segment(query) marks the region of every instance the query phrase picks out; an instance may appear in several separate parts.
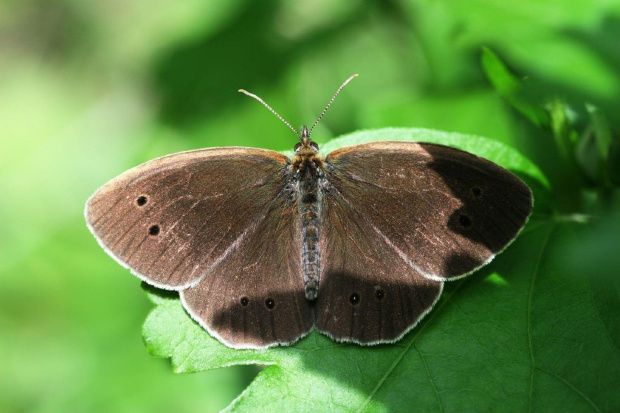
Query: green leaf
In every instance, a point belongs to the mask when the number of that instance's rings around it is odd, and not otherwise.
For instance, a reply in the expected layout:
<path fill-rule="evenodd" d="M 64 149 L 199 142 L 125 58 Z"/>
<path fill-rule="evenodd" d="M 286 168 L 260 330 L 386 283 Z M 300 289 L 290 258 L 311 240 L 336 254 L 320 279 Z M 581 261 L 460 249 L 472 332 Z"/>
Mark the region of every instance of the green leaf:
<path fill-rule="evenodd" d="M 620 136 L 616 135 L 611 144 L 609 153 L 607 174 L 611 183 L 617 186 L 620 186 Z"/>
<path fill-rule="evenodd" d="M 614 165 L 617 169 L 617 155 L 615 160 L 614 158 L 618 140 L 614 135 L 606 116 L 594 104 L 585 104 L 590 118 L 589 124 L 578 140 L 575 150 L 575 157 L 585 175 L 591 180 L 598 183 L 602 186 L 611 186 L 615 182 Z"/>
<path fill-rule="evenodd" d="M 148 351 L 155 356 L 170 357 L 175 372 L 197 372 L 238 364 L 268 365 L 230 406 L 229 410 L 273 410 L 285 405 L 289 411 L 444 411 L 551 410 L 608 411 L 620 405 L 620 395 L 617 391 L 620 361 L 616 334 L 609 331 L 609 316 L 601 320 L 600 313 L 618 314 L 618 300 L 608 299 L 595 304 L 592 298 L 605 292 L 598 288 L 593 292 L 592 285 L 599 285 L 595 272 L 583 275 L 557 251 L 558 239 L 578 239 L 575 222 L 532 219 L 520 237 L 491 264 L 466 279 L 447 283 L 442 297 L 433 311 L 411 332 L 396 344 L 367 347 L 337 343 L 315 332 L 292 346 L 274 348 L 262 351 L 229 349 L 221 344 L 188 317 L 176 295 L 147 287 L 148 294 L 156 305 L 144 324 L 143 335 Z M 545 179 L 535 166 L 510 148 L 484 138 L 419 129 L 383 129 L 355 133 L 322 145 L 325 153 L 343 145 L 382 139 L 414 140 L 442 143 L 466 149 L 493 160 L 546 186 Z"/>
<path fill-rule="evenodd" d="M 506 99 L 511 105 L 525 116 L 537 126 L 549 124 L 549 117 L 541 104 L 536 101 L 533 91 L 524 80 L 519 79 L 509 70 L 501 59 L 489 48 L 483 46 L 481 60 L 483 68 L 487 76 L 500 96 Z"/>
<path fill-rule="evenodd" d="M 559 99 L 556 99 L 549 103 L 549 113 L 551 120 L 551 128 L 553 132 L 553 136 L 557 147 L 564 160 L 573 165 L 575 160 L 574 155 L 574 148 L 577 140 L 576 133 L 570 123 L 569 114 L 569 109 L 565 102 Z"/>
<path fill-rule="evenodd" d="M 600 159 L 604 161 L 607 160 L 612 139 L 612 132 L 609 124 L 606 118 L 594 104 L 586 104 L 586 108 L 590 117 L 596 139 L 596 145 Z"/>
<path fill-rule="evenodd" d="M 386 128 L 382 129 L 355 132 L 333 140 L 321 146 L 321 152 L 325 154 L 343 146 L 375 141 L 393 140 L 398 141 L 411 141 L 435 143 L 455 147 L 473 153 L 497 163 L 518 174 L 525 175 L 549 188 L 549 184 L 540 170 L 531 162 L 516 151 L 505 145 L 496 141 L 474 135 L 470 135 L 418 128 Z"/>

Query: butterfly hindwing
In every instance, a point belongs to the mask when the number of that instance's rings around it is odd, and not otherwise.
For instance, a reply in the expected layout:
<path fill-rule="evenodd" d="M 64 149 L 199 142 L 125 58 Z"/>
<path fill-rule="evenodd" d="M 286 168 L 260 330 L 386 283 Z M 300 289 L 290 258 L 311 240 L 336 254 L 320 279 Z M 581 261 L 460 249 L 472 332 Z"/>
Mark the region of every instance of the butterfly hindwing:
<path fill-rule="evenodd" d="M 321 278 L 318 297 L 316 303 L 316 326 L 318 330 L 339 341 L 374 344 L 396 341 L 411 328 L 430 310 L 441 294 L 443 283 L 426 278 L 419 273 L 384 240 L 370 222 L 361 214 L 356 206 L 345 201 L 336 191 L 329 191 L 324 194 L 321 240 Z"/>
<path fill-rule="evenodd" d="M 291 344 L 309 332 L 314 324 L 310 301 L 306 301 L 301 273 L 301 231 L 299 210 L 294 194 L 285 191 L 264 211 L 265 217 L 254 227 L 250 228 L 246 236 L 227 257 L 195 286 L 180 293 L 187 312 L 213 335 L 230 347 L 237 348 L 264 348 L 279 344 Z"/>

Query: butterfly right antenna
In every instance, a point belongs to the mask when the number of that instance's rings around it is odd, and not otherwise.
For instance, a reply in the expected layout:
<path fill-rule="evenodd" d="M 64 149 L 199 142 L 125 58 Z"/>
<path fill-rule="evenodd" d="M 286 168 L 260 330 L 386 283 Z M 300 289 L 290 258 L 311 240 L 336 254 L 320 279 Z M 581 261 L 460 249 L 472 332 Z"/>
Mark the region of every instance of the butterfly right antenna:
<path fill-rule="evenodd" d="M 358 76 L 358 74 L 354 74 L 347 79 L 337 90 L 325 108 L 321 114 L 310 129 L 309 134 L 310 135 L 311 135 L 313 130 L 325 114 L 331 105 L 344 87 L 353 79 Z"/>

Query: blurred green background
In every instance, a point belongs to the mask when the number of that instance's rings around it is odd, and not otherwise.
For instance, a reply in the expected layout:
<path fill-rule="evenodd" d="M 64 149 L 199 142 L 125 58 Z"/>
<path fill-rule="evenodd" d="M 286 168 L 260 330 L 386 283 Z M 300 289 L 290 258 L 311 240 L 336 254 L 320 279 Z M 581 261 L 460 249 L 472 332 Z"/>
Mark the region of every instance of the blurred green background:
<path fill-rule="evenodd" d="M 106 255 L 88 231 L 82 216 L 84 202 L 97 187 L 134 165 L 167 153 L 210 146 L 238 145 L 290 150 L 298 138 L 256 102 L 236 92 L 241 87 L 258 94 L 295 126 L 313 122 L 340 83 L 353 73 L 361 74 L 342 94 L 312 136 L 319 143 L 358 129 L 393 126 L 422 127 L 480 135 L 508 143 L 534 160 L 558 188 L 576 185 L 560 168 L 550 130 L 536 126 L 505 102 L 489 82 L 480 63 L 481 46 L 490 46 L 513 71 L 532 80 L 539 95 L 558 98 L 571 105 L 569 113 L 576 121 L 587 119 L 585 103 L 597 105 L 614 129 L 620 122 L 620 3 L 615 0 L 561 0 L 385 1 L 304 0 L 296 1 L 129 0 L 125 1 L 25 0 L 0 2 L 0 412 L 113 411 L 117 412 L 216 411 L 230 403 L 258 371 L 253 367 L 236 367 L 192 375 L 173 375 L 168 361 L 148 356 L 141 340 L 141 325 L 151 307 L 137 280 Z M 555 206 L 569 213 L 581 213 L 579 202 L 568 200 Z M 605 241 L 617 245 L 618 238 L 607 232 Z"/>

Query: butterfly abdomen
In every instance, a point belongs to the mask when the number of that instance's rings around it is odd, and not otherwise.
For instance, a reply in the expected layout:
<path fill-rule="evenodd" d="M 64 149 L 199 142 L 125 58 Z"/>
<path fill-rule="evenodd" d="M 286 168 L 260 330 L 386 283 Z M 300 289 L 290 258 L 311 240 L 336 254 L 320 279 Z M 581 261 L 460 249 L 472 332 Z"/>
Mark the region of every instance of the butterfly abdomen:
<path fill-rule="evenodd" d="M 303 280 L 305 288 L 305 295 L 308 300 L 313 300 L 317 297 L 319 281 L 319 266 L 320 260 L 319 237 L 319 228 L 320 202 L 321 194 L 319 189 L 317 180 L 318 178 L 316 169 L 307 168 L 302 175 L 299 187 L 299 205 L 301 217 L 303 247 L 302 248 L 302 258 Z"/>

